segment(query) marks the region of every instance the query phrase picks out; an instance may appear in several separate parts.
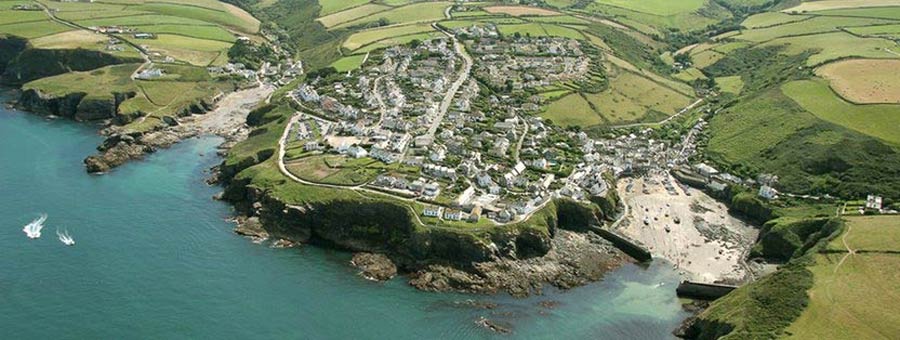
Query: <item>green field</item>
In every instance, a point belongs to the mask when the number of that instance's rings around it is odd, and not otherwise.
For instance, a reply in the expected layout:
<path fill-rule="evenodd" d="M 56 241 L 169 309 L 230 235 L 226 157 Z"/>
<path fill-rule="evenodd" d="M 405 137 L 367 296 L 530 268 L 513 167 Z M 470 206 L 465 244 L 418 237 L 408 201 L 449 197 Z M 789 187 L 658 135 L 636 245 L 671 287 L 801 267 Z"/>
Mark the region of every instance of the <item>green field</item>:
<path fill-rule="evenodd" d="M 887 251 L 900 251 L 900 218 L 891 216 L 877 217 L 857 217 L 847 218 L 848 228 L 843 235 L 831 241 L 828 248 L 844 252 L 831 254 L 818 254 L 809 269 L 813 273 L 814 283 L 808 294 L 810 298 L 809 305 L 795 322 L 787 328 L 788 337 L 797 339 L 826 338 L 860 339 L 895 338 L 900 334 L 900 316 L 893 311 L 900 303 L 900 285 L 895 284 L 900 275 L 900 253 L 883 253 Z M 858 253 L 850 255 L 845 253 L 844 241 Z"/>
<path fill-rule="evenodd" d="M 295 175 L 306 180 L 313 182 L 338 185 L 359 185 L 373 180 L 381 170 L 368 166 L 374 163 L 380 163 L 379 161 L 369 158 L 365 158 L 353 159 L 336 155 L 328 156 L 312 156 L 290 163 L 286 164 L 287 169 Z"/>
<path fill-rule="evenodd" d="M 866 26 L 862 27 L 856 27 L 848 28 L 847 30 L 855 34 L 866 36 L 877 37 L 883 37 L 893 39 L 900 39 L 900 23 L 892 25 Z"/>
<path fill-rule="evenodd" d="M 321 7 L 320 16 L 324 16 L 330 14 L 342 11 L 347 9 L 365 4 L 370 2 L 370 0 L 318 0 Z"/>
<path fill-rule="evenodd" d="M 361 18 L 363 18 L 373 14 L 391 9 L 391 7 L 387 6 L 372 4 L 367 4 L 343 11 L 324 16 L 317 19 L 320 22 L 326 27 L 332 27 L 347 22 Z"/>
<path fill-rule="evenodd" d="M 691 82 L 698 79 L 705 79 L 707 78 L 701 71 L 696 68 L 688 68 L 678 73 L 673 75 L 674 78 L 687 82 Z"/>
<path fill-rule="evenodd" d="M 835 32 L 839 31 L 843 27 L 847 27 L 881 25 L 891 23 L 891 21 L 881 19 L 859 18 L 829 17 L 817 17 L 807 20 L 765 28 L 746 30 L 733 38 L 754 42 L 762 42 L 772 40 L 781 37 L 806 35 L 814 33 Z"/>
<path fill-rule="evenodd" d="M 550 104 L 541 116 L 552 120 L 557 124 L 563 126 L 577 126 L 586 127 L 600 125 L 622 124 L 644 122 L 650 123 L 662 120 L 674 114 L 682 108 L 690 104 L 691 98 L 655 81 L 630 70 L 619 70 L 617 75 L 610 79 L 609 89 L 599 93 L 570 94 Z"/>
<path fill-rule="evenodd" d="M 378 21 L 382 19 L 386 20 L 389 24 L 396 24 L 422 22 L 431 22 L 443 19 L 445 9 L 452 3 L 446 2 L 421 2 L 391 9 L 381 12 L 371 13 L 351 21 L 343 21 L 335 27 L 347 27 L 366 24 Z M 335 15 L 340 15 L 349 11 L 336 13 Z M 324 20 L 329 17 L 325 17 L 320 19 L 325 24 Z"/>
<path fill-rule="evenodd" d="M 390 38 L 406 35 L 427 32 L 433 32 L 435 29 L 428 24 L 414 24 L 412 25 L 396 26 L 379 29 L 368 30 L 353 34 L 346 40 L 342 46 L 352 51 L 371 43 Z"/>
<path fill-rule="evenodd" d="M 838 9 L 812 12 L 816 15 L 841 16 L 857 17 L 880 18 L 900 20 L 900 6 L 896 6 L 894 7 L 883 7 L 861 8 Z"/>
<path fill-rule="evenodd" d="M 55 15 L 59 18 L 84 27 L 109 26 L 123 26 L 131 28 L 136 32 L 155 33 L 156 39 L 141 40 L 133 38 L 131 34 L 121 34 L 119 38 L 140 45 L 146 45 L 150 50 L 186 63 L 201 66 L 225 63 L 224 55 L 236 39 L 233 30 L 250 36 L 259 30 L 259 21 L 236 7 L 212 0 L 169 1 L 111 0 L 100 3 L 78 2 L 63 2 L 40 0 L 49 7 L 57 10 Z M 35 43 L 43 48 L 54 49 L 67 49 L 80 48 L 91 49 L 115 55 L 133 55 L 137 52 L 124 45 L 126 52 L 106 51 L 105 38 L 96 34 L 93 38 L 88 31 L 75 30 L 68 26 L 52 21 L 42 12 L 29 12 L 5 10 L 0 10 L 0 33 L 6 33 L 32 39 L 41 37 Z M 26 18 L 32 21 L 24 22 L 14 18 Z"/>
<path fill-rule="evenodd" d="M 698 10 L 706 4 L 706 0 L 682 0 L 678 1 L 662 0 L 646 0 L 642 1 L 624 0 L 595 0 L 596 3 L 617 7 L 639 12 L 663 16 L 673 15 L 681 13 L 692 12 Z"/>
<path fill-rule="evenodd" d="M 425 40 L 446 37 L 442 34 L 437 32 L 431 32 L 427 33 L 422 33 L 407 35 L 384 39 L 378 41 L 367 45 L 354 51 L 355 54 L 363 54 L 367 52 L 381 48 L 404 44 L 408 43 L 414 40 Z"/>
<path fill-rule="evenodd" d="M 358 68 L 360 67 L 365 56 L 364 54 L 358 54 L 345 57 L 338 60 L 331 64 L 338 72 L 343 72 Z"/>
<path fill-rule="evenodd" d="M 844 32 L 835 32 L 806 36 L 781 38 L 770 41 L 760 46 L 786 46 L 784 52 L 788 54 L 799 54 L 809 50 L 820 50 L 806 61 L 808 66 L 814 66 L 838 59 L 852 57 L 877 58 L 900 58 L 898 55 L 889 52 L 885 49 L 897 49 L 896 44 L 888 40 L 877 38 L 859 38 Z"/>
<path fill-rule="evenodd" d="M 634 28 L 646 34 L 657 35 L 668 29 L 675 29 L 686 31 L 701 29 L 707 26 L 728 18 L 732 15 L 726 10 L 717 6 L 708 6 L 705 0 L 668 1 L 664 0 L 639 1 L 617 0 L 596 0 L 580 11 L 594 15 L 613 17 L 617 21 Z"/>
<path fill-rule="evenodd" d="M 162 123 L 161 116 L 175 116 L 180 110 L 197 101 L 208 99 L 226 90 L 231 85 L 211 81 L 205 69 L 194 67 L 173 65 L 157 66 L 164 69 L 166 77 L 152 81 L 134 81 L 129 77 L 141 65 L 135 64 L 110 66 L 87 72 L 73 72 L 32 81 L 24 85 L 22 89 L 37 89 L 48 95 L 61 96 L 76 92 L 86 93 L 85 99 L 112 100 L 114 93 L 135 93 L 135 97 L 125 100 L 119 107 L 119 115 L 134 117 L 147 117 L 134 122 L 126 127 L 139 131 L 152 128 Z"/>
<path fill-rule="evenodd" d="M 742 24 L 743 27 L 754 29 L 755 28 L 760 28 L 779 25 L 798 21 L 810 18 L 809 16 L 799 15 L 794 15 L 778 12 L 764 12 L 748 17 Z"/>
<path fill-rule="evenodd" d="M 715 78 L 716 83 L 722 91 L 734 94 L 740 94 L 742 90 L 743 86 L 743 81 L 740 76 L 729 76 L 727 77 L 721 77 Z"/>
<path fill-rule="evenodd" d="M 824 80 L 802 80 L 788 83 L 782 86 L 782 91 L 799 105 L 819 118 L 883 140 L 896 145 L 900 145 L 900 105 L 883 104 L 863 105 L 857 105 L 844 101 L 833 92 Z"/>
<path fill-rule="evenodd" d="M 586 100 L 582 98 L 580 94 L 574 93 L 566 96 L 550 104 L 547 108 L 545 112 L 541 114 L 541 117 L 552 120 L 554 124 L 565 127 L 570 126 L 580 126 L 584 127 L 598 125 L 604 123 L 603 118 L 594 111 Z"/>

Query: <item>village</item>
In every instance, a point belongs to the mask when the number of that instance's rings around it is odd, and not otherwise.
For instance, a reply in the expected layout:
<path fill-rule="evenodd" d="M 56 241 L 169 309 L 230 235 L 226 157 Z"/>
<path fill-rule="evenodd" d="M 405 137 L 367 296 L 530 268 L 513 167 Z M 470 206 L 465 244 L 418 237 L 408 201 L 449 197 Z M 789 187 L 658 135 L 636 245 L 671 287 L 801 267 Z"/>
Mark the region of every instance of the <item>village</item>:
<path fill-rule="evenodd" d="M 365 176 L 340 183 L 349 187 L 361 187 L 423 202 L 422 217 L 450 221 L 507 223 L 522 221 L 557 196 L 582 201 L 608 194 L 613 177 L 652 171 L 663 171 L 685 163 L 694 150 L 693 131 L 678 146 L 652 139 L 651 130 L 609 139 L 590 138 L 585 132 L 555 126 L 538 116 L 543 99 L 527 90 L 565 81 L 586 82 L 591 76 L 592 57 L 586 54 L 577 40 L 561 38 L 500 37 L 491 26 L 456 29 L 454 35 L 466 39 L 466 50 L 474 55 L 473 78 L 460 80 L 466 57 L 455 52 L 451 38 L 417 41 L 368 54 L 360 70 L 307 74 L 308 81 L 289 94 L 300 108 L 299 117 L 290 129 L 289 164 L 295 164 L 334 154 L 362 162 L 372 160 L 389 171 L 369 172 Z M 295 171 L 311 183 L 335 184 L 328 179 L 309 175 L 310 171 Z M 343 166 L 331 164 L 332 169 L 320 169 L 323 174 L 337 172 Z M 448 93 L 454 81 L 462 84 L 455 93 Z M 448 98 L 453 99 L 445 109 L 441 104 Z M 694 128 L 701 131 L 705 124 L 701 122 Z"/>

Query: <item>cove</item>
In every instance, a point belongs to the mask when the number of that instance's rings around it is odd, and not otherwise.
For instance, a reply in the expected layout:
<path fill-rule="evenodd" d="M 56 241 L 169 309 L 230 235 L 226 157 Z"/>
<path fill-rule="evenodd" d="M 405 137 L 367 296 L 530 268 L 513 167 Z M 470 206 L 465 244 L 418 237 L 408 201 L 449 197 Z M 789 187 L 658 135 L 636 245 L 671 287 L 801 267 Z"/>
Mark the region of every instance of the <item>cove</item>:
<path fill-rule="evenodd" d="M 228 205 L 211 199 L 222 188 L 205 185 L 206 170 L 221 161 L 214 152 L 221 139 L 210 137 L 190 139 L 100 177 L 86 174 L 81 161 L 101 142 L 95 127 L 62 120 L 52 120 L 0 107 L 0 265 L 0 326 L 4 337 L 13 339 L 78 338 L 303 338 L 328 339 L 353 338 L 511 338 L 534 339 L 565 338 L 636 339 L 672 338 L 671 332 L 686 316 L 673 292 L 679 277 L 669 264 L 657 260 L 647 267 L 628 265 L 607 275 L 602 281 L 567 291 L 547 290 L 544 295 L 519 300 L 504 295 L 488 296 L 420 292 L 408 286 L 402 276 L 382 284 L 363 280 L 349 264 L 349 253 L 307 246 L 296 249 L 271 249 L 234 234 L 227 218 L 233 213 Z M 20 228 L 43 212 L 49 215 L 42 239 L 28 240 Z M 511 335 L 496 334 L 475 323 L 482 316 L 512 329 Z M 73 247 L 64 246 L 55 238 L 55 228 L 68 229 L 78 243 Z"/>

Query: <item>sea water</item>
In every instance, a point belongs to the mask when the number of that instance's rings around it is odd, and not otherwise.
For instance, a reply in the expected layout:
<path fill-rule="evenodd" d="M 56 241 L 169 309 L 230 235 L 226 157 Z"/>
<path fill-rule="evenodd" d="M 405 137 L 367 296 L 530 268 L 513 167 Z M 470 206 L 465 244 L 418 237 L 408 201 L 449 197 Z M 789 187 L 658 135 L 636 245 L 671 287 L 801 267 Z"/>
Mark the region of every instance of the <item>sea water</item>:
<path fill-rule="evenodd" d="M 203 183 L 209 168 L 221 161 L 214 152 L 221 139 L 213 137 L 191 139 L 100 176 L 87 175 L 81 162 L 102 141 L 95 126 L 45 118 L 0 107 L 0 336 L 7 339 L 248 338 L 358 339 L 363 338 L 420 339 L 440 338 L 607 339 L 647 339 L 672 338 L 671 332 L 686 316 L 673 292 L 679 277 L 669 264 L 659 261 L 647 266 L 627 265 L 607 275 L 602 281 L 567 291 L 548 289 L 544 295 L 519 300 L 505 295 L 488 296 L 421 292 L 409 287 L 401 276 L 383 284 L 365 281 L 348 265 L 350 254 L 311 246 L 292 249 L 274 249 L 234 234 L 228 219 L 233 212 L 227 204 L 210 199 L 222 188 Z M 78 243 L 68 248 L 52 237 L 28 240 L 21 228 L 44 212 L 50 216 L 45 224 L 50 230 L 67 229 Z M 477 324 L 481 317 L 511 328 L 512 334 L 499 335 Z"/>

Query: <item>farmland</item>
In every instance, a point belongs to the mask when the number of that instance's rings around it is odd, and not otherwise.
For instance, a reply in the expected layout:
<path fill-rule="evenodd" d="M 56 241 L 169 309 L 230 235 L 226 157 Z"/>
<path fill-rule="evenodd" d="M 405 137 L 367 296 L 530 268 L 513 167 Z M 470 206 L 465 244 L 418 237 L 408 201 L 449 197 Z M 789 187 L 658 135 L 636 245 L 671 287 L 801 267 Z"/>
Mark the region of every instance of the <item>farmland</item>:
<path fill-rule="evenodd" d="M 787 83 L 782 86 L 782 91 L 806 110 L 823 120 L 881 139 L 893 144 L 900 144 L 900 105 L 883 104 L 879 105 L 856 105 L 842 100 L 834 94 L 824 81 L 818 80 L 804 80 Z"/>
<path fill-rule="evenodd" d="M 876 60 L 854 59 L 828 64 L 817 69 L 816 73 L 829 81 L 830 85 L 840 96 L 849 101 L 862 104 L 887 103 L 900 104 L 900 60 Z"/>
<path fill-rule="evenodd" d="M 570 125 L 576 125 L 584 127 L 603 124 L 620 124 L 642 122 L 653 122 L 665 119 L 690 103 L 690 98 L 635 72 L 619 69 L 618 74 L 611 79 L 609 89 L 600 93 L 571 94 L 549 105 L 546 111 L 542 116 L 551 119 L 558 124 L 565 126 Z"/>
<path fill-rule="evenodd" d="M 436 21 L 444 18 L 444 11 L 451 4 L 448 2 L 420 2 L 381 11 L 372 11 L 349 21 L 343 21 L 333 27 L 348 27 L 367 24 L 378 21 L 382 19 L 391 24 L 395 24 Z M 346 12 L 340 12 L 333 15 L 340 15 Z M 329 17 L 322 18 L 324 25 L 324 20 Z"/>
<path fill-rule="evenodd" d="M 47 7 L 56 10 L 55 16 L 80 27 L 119 26 L 131 28 L 135 32 L 151 33 L 155 35 L 154 39 L 136 39 L 130 34 L 119 34 L 117 38 L 146 46 L 150 52 L 172 57 L 179 61 L 200 66 L 222 63 L 225 59 L 221 57 L 235 41 L 235 32 L 251 36 L 259 30 L 259 21 L 240 9 L 217 1 L 195 0 L 185 3 L 171 1 L 151 2 L 136 0 L 112 0 L 103 3 L 62 2 L 43 1 Z M 105 43 L 106 37 L 52 21 L 45 13 L 38 11 L 15 11 L 5 8 L 0 13 L 0 32 L 33 39 L 36 47 L 51 49 L 67 49 L 82 48 L 96 50 L 115 55 L 137 56 L 136 50 L 126 46 L 121 49 L 108 49 Z M 20 18 L 29 18 L 23 23 Z"/>
<path fill-rule="evenodd" d="M 508 14 L 514 16 L 522 16 L 526 15 L 535 16 L 549 16 L 556 15 L 560 14 L 557 12 L 535 7 L 517 6 L 491 6 L 489 7 L 485 7 L 484 11 L 494 14 Z"/>
<path fill-rule="evenodd" d="M 701 29 L 706 26 L 728 18 L 731 14 L 720 7 L 708 6 L 706 0 L 670 1 L 657 0 L 649 1 L 601 0 L 593 2 L 580 11 L 593 15 L 615 17 L 617 21 L 634 28 L 646 34 L 658 34 L 667 29 L 676 29 L 686 31 Z"/>
<path fill-rule="evenodd" d="M 900 248 L 900 219 L 893 217 L 857 217 L 847 218 L 848 227 L 842 236 L 831 241 L 828 248 L 841 252 L 814 255 L 814 264 L 808 267 L 813 274 L 814 282 L 808 293 L 810 300 L 808 306 L 796 321 L 786 329 L 791 338 L 801 339 L 808 338 L 892 338 L 900 333 L 900 316 L 892 311 L 900 302 L 900 286 L 893 284 L 900 275 L 900 256 L 896 253 Z M 844 245 L 844 241 L 857 253 L 847 254 Z"/>
<path fill-rule="evenodd" d="M 604 121 L 602 117 L 593 110 L 588 102 L 579 94 L 570 94 L 558 100 L 549 105 L 545 112 L 541 116 L 544 118 L 552 120 L 555 124 L 562 126 L 592 126 L 602 124 Z"/>

